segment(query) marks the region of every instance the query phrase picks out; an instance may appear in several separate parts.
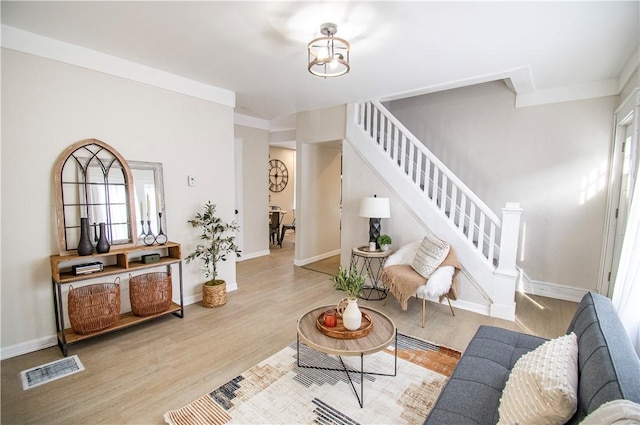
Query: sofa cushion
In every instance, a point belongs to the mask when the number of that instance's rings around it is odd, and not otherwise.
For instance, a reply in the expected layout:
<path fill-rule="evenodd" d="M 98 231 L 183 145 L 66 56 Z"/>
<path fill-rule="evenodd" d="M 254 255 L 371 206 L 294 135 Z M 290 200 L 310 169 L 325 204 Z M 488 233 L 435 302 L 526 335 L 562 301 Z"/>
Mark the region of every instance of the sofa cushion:
<path fill-rule="evenodd" d="M 562 425 L 576 412 L 578 377 L 577 362 L 578 354 L 577 339 L 575 333 L 571 333 L 546 342 L 534 350 L 524 355 L 517 361 L 510 374 L 503 391 L 499 406 L 499 420 L 498 425 L 528 424 L 535 425 Z"/>
<path fill-rule="evenodd" d="M 609 298 L 588 292 L 583 298 L 572 320 L 567 333 L 574 332 L 578 339 L 578 410 L 566 424 L 576 424 L 607 402 L 623 398 L 640 405 L 640 363 Z M 495 424 L 498 420 L 498 402 L 509 373 L 518 358 L 543 343 L 544 339 L 498 328 L 481 326 L 465 352 L 425 422 L 429 424 Z"/>
<path fill-rule="evenodd" d="M 576 414 L 570 419 L 569 424 L 576 424 L 603 404 L 616 399 L 626 399 L 640 404 L 640 386 L 637 381 L 640 374 L 640 362 L 631 344 L 610 300 L 606 297 L 593 293 L 588 293 L 583 298 L 570 324 L 567 332 L 574 332 L 578 338 L 578 364 L 579 374 L 578 407 Z"/>
<path fill-rule="evenodd" d="M 545 342 L 545 339 L 500 328 L 482 325 L 478 330 L 465 351 L 455 370 L 425 422 L 431 424 L 458 424 L 463 425 L 496 424 L 498 420 L 498 405 L 506 381 L 513 366 L 522 355 L 533 350 Z"/>

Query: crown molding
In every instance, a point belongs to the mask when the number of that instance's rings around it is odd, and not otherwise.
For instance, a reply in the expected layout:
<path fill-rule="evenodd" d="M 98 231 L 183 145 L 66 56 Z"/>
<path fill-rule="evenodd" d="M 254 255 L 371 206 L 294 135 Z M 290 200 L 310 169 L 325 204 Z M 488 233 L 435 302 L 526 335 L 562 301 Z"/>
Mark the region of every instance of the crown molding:
<path fill-rule="evenodd" d="M 269 130 L 269 121 L 265 119 L 259 118 L 237 113 L 234 113 L 234 124 L 258 129 L 263 130 Z"/>
<path fill-rule="evenodd" d="M 572 101 L 589 99 L 608 96 L 614 96 L 619 94 L 618 79 L 612 79 L 599 82 L 540 90 L 530 93 L 516 95 L 516 107 L 523 107 Z"/>
<path fill-rule="evenodd" d="M 2 25 L 1 45 L 5 48 L 46 58 L 119 77 L 198 98 L 231 107 L 235 107 L 235 92 L 209 85 L 114 56 L 82 47 L 35 34 L 6 25 Z"/>
<path fill-rule="evenodd" d="M 632 53 L 626 63 L 620 75 L 619 82 L 619 91 L 622 91 L 624 87 L 630 80 L 633 74 L 637 71 L 640 66 L 640 44 Z"/>
<path fill-rule="evenodd" d="M 439 84 L 426 87 L 419 89 L 401 92 L 378 100 L 385 102 L 438 92 L 490 82 L 504 80 L 508 87 L 517 94 L 531 93 L 534 89 L 532 74 L 529 66 L 524 66 L 497 72 L 480 75 L 469 78 L 451 81 L 443 84 Z"/>

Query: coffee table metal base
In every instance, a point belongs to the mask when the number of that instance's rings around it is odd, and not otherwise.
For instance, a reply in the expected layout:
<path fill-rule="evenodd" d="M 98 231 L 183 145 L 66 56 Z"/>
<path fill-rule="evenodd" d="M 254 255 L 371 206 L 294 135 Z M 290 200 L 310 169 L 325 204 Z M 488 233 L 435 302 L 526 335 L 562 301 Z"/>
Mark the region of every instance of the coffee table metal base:
<path fill-rule="evenodd" d="M 304 365 L 300 363 L 300 338 L 297 334 L 297 366 L 303 368 L 333 371 L 341 371 L 345 372 L 355 394 L 361 408 L 363 408 L 364 402 L 364 375 L 371 375 L 395 377 L 397 374 L 397 354 L 398 350 L 397 345 L 398 340 L 397 329 L 395 333 L 394 352 L 394 369 L 392 374 L 386 373 L 364 371 L 364 357 L 363 353 L 360 353 L 360 370 L 355 370 L 347 368 L 341 356 L 336 356 L 339 358 L 342 368 L 335 368 Z M 360 394 L 356 389 L 355 385 L 351 377 L 350 373 L 360 373 Z"/>

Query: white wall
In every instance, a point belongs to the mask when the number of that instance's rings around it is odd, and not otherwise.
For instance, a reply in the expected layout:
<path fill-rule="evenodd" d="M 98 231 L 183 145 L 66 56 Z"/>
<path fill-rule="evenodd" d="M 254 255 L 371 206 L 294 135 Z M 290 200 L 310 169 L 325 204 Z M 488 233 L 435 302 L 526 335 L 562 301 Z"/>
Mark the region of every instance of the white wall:
<path fill-rule="evenodd" d="M 198 233 L 186 222 L 208 199 L 218 205 L 218 213 L 227 221 L 234 219 L 234 141 L 232 108 L 113 76 L 2 48 L 2 240 L 1 279 L 2 355 L 30 351 L 55 343 L 55 328 L 50 276 L 49 255 L 57 253 L 52 170 L 57 157 L 69 145 L 85 138 L 96 138 L 110 144 L 129 160 L 159 162 L 163 164 L 166 206 L 167 232 L 169 239 L 183 244 L 183 255 L 188 254 L 197 242 Z M 188 303 L 199 299 L 203 279 L 199 264 L 193 263 L 184 267 L 184 292 Z M 235 285 L 235 260 L 221 264 L 220 275 L 230 284 Z M 196 176 L 197 186 L 187 187 L 187 175 Z"/>
<path fill-rule="evenodd" d="M 404 124 L 498 214 L 507 201 L 520 202 L 524 210 L 522 221 L 522 244 L 518 263 L 533 282 L 555 284 L 587 290 L 596 289 L 601 248 L 606 195 L 605 190 L 612 130 L 612 115 L 618 98 L 609 97 L 515 109 L 515 96 L 501 81 L 390 102 L 389 109 Z"/>
<path fill-rule="evenodd" d="M 301 265 L 337 254 L 340 248 L 340 150 L 336 148 L 345 135 L 346 105 L 341 105 L 336 107 L 313 111 L 301 112 L 297 114 L 296 143 L 297 166 L 296 171 L 296 197 L 298 204 L 296 212 L 296 232 L 295 265 Z"/>
<path fill-rule="evenodd" d="M 268 206 L 268 154 L 269 150 L 268 141 L 268 131 L 239 125 L 234 125 L 235 137 L 243 138 L 243 153 L 242 176 L 243 191 L 242 232 L 243 246 L 241 247 L 243 259 L 248 259 L 263 255 L 268 255 L 269 251 L 268 228 L 268 216 L 267 212 Z"/>
<path fill-rule="evenodd" d="M 381 234 L 389 234 L 392 238 L 392 249 L 396 249 L 425 236 L 417 229 L 422 226 L 408 212 L 406 208 L 394 197 L 393 193 L 384 183 L 359 156 L 350 143 L 344 142 L 343 147 L 343 167 L 342 184 L 343 202 L 341 251 L 343 255 L 341 261 L 344 266 L 349 266 L 351 248 L 369 245 L 369 219 L 358 216 L 362 198 L 376 195 L 383 198 L 390 198 L 390 218 L 381 219 Z"/>

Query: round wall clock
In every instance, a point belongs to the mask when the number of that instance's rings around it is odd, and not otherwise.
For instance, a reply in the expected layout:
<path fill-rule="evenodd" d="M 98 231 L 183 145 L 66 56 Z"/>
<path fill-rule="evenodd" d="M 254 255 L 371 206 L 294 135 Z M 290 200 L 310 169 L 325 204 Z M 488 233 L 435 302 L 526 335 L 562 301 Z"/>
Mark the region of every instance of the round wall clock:
<path fill-rule="evenodd" d="M 288 170 L 285 164 L 281 161 L 277 159 L 271 159 L 269 162 L 269 190 L 273 192 L 281 192 L 286 186 L 288 182 Z"/>

